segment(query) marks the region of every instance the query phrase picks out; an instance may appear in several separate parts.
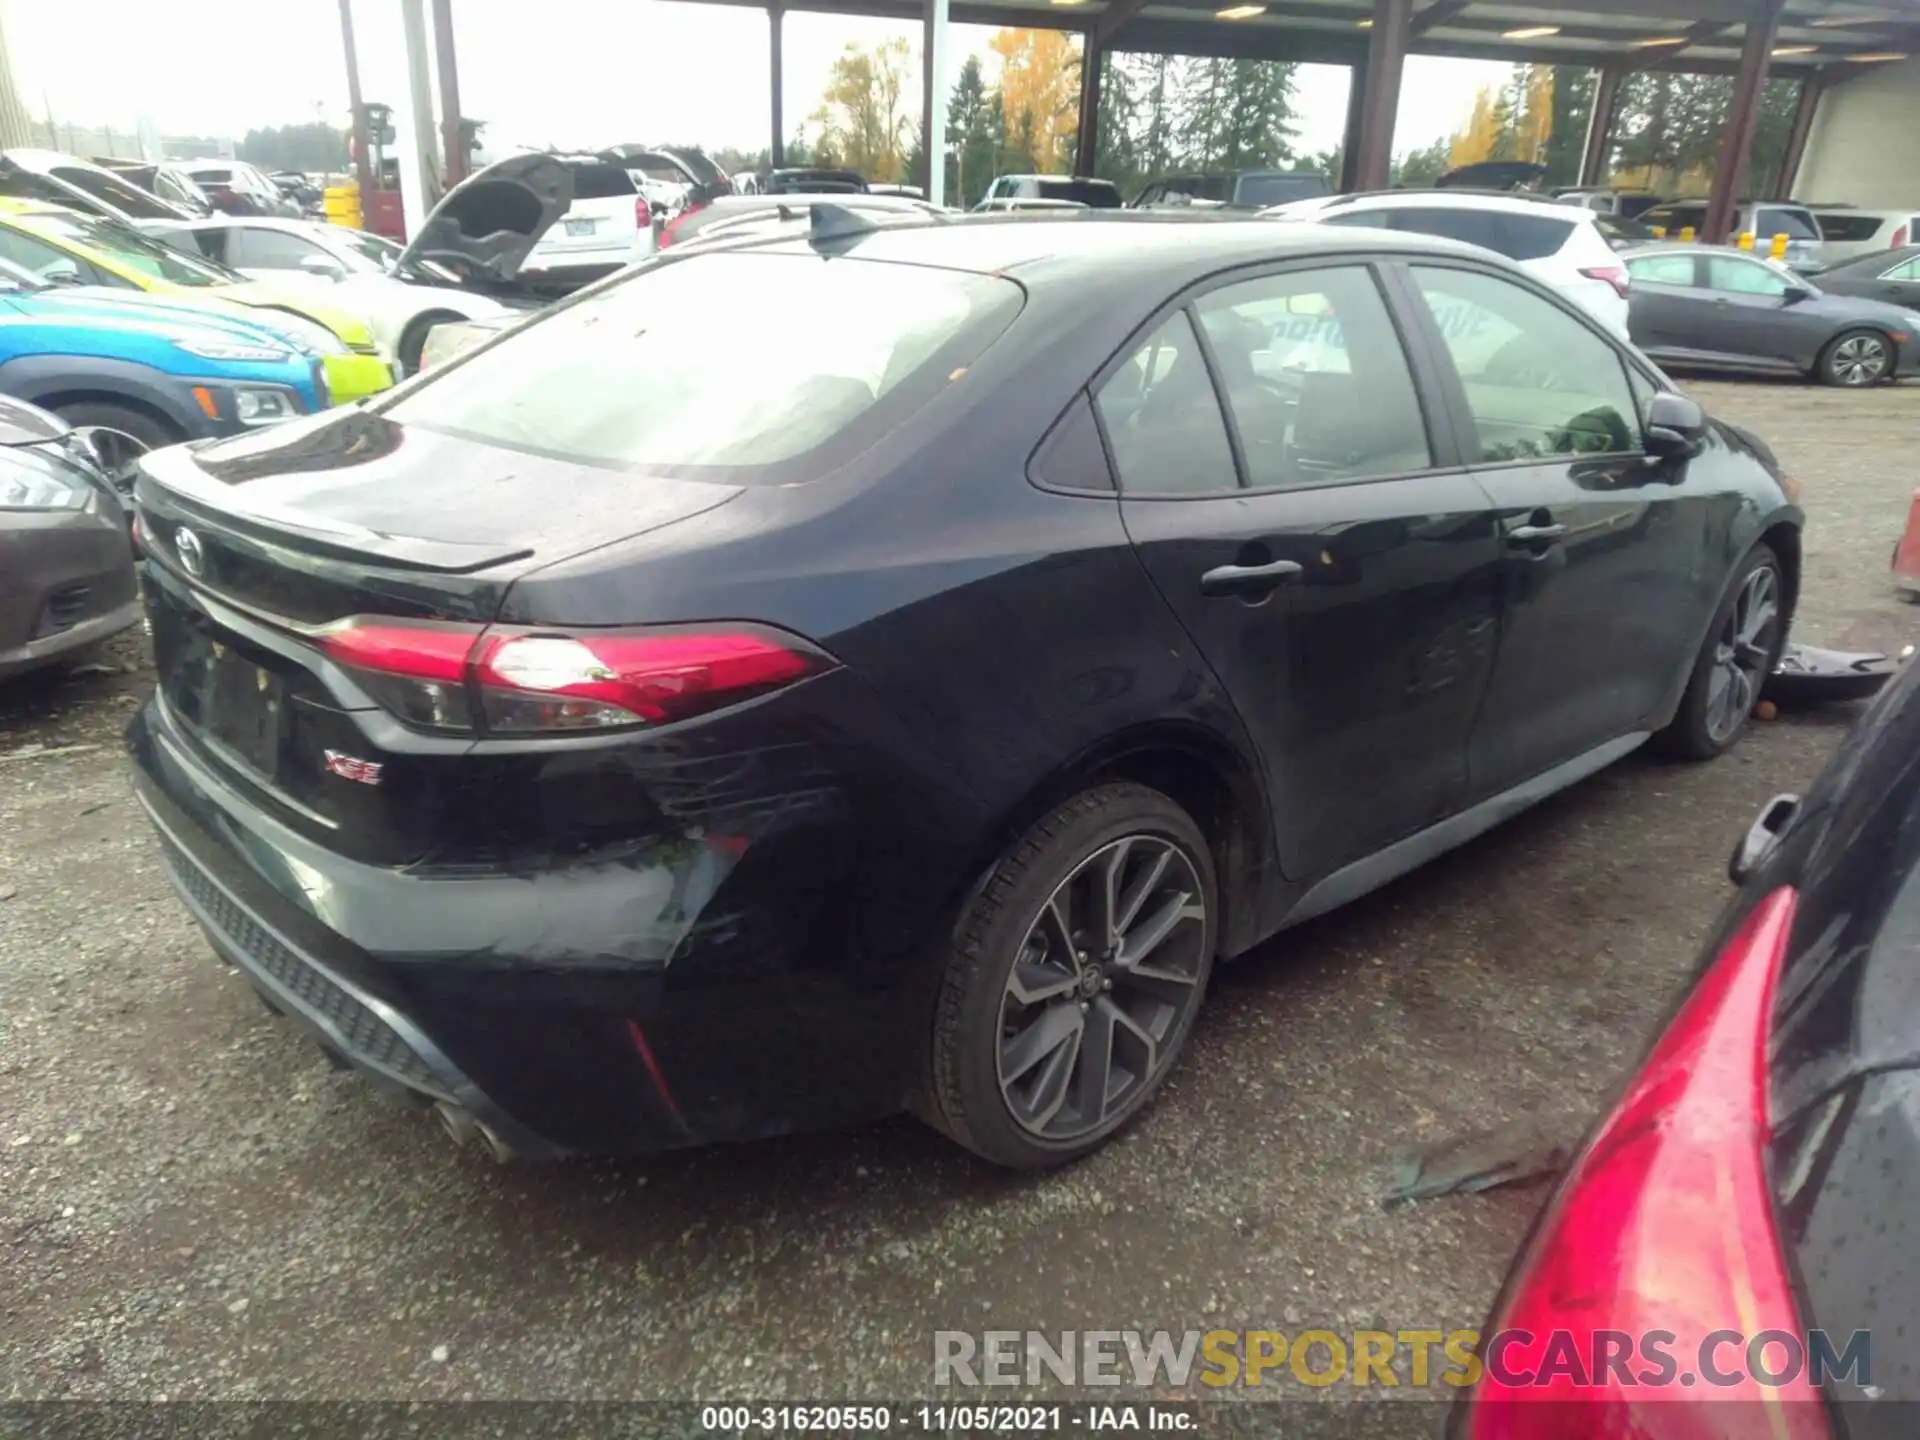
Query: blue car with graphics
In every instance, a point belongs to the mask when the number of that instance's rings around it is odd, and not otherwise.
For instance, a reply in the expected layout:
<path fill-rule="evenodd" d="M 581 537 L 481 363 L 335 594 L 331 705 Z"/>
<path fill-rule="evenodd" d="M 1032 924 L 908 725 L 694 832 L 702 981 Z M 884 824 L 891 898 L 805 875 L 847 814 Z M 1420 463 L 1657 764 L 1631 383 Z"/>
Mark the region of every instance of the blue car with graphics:
<path fill-rule="evenodd" d="M 303 320 L 233 313 L 122 291 L 48 284 L 22 268 L 0 261 L 0 392 L 51 410 L 77 427 L 95 427 L 122 442 L 125 478 L 130 478 L 132 457 L 143 450 L 180 441 L 241 433 L 326 408 L 330 401 L 317 350 L 300 331 Z"/>

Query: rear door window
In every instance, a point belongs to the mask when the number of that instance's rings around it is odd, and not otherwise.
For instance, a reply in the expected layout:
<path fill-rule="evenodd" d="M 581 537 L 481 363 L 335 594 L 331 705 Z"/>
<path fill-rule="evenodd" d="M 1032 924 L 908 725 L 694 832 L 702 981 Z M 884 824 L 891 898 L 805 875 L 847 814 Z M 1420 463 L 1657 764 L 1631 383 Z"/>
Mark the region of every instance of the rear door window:
<path fill-rule="evenodd" d="M 1654 284 L 1692 288 L 1697 286 L 1695 256 L 1682 250 L 1674 253 L 1636 257 L 1627 262 L 1628 273 L 1633 280 Z"/>
<path fill-rule="evenodd" d="M 390 403 L 391 419 L 531 453 L 605 467 L 750 483 L 808 480 L 851 458 L 959 380 L 1020 310 L 1022 291 L 1005 278 L 924 266 L 746 251 L 713 253 L 643 272 L 549 311 L 499 344 L 473 354 Z"/>
<path fill-rule="evenodd" d="M 1796 240 L 1820 240 L 1821 234 L 1810 213 L 1805 210 L 1775 206 L 1762 208 L 1757 211 L 1755 225 L 1757 235 L 1767 237 L 1783 233 Z"/>
<path fill-rule="evenodd" d="M 1135 494 L 1180 495 L 1232 491 L 1239 483 L 1227 430 L 1207 363 L 1189 315 L 1182 309 L 1159 326 L 1099 388 L 1095 398 L 1122 489 Z"/>
<path fill-rule="evenodd" d="M 1822 212 L 1815 216 L 1822 237 L 1827 240 L 1849 243 L 1870 241 L 1876 236 L 1885 222 L 1880 217 L 1852 212 Z"/>

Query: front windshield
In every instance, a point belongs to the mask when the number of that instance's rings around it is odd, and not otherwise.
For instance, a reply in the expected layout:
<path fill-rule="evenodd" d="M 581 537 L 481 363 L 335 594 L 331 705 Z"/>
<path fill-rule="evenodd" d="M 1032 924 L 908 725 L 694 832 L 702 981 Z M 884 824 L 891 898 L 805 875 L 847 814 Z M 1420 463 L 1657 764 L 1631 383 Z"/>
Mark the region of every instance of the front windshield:
<path fill-rule="evenodd" d="M 44 212 L 33 215 L 31 224 L 37 232 L 53 240 L 81 246 L 140 273 L 175 284 L 191 287 L 209 287 L 239 282 L 243 277 L 209 260 L 189 257 L 118 222 L 75 214 Z"/>

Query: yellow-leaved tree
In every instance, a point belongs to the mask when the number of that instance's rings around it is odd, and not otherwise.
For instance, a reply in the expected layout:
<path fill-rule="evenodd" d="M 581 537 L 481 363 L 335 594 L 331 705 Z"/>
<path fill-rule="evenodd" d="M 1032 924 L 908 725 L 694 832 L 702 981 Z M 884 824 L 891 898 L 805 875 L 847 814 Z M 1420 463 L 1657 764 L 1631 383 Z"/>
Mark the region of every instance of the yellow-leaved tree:
<path fill-rule="evenodd" d="M 1001 61 L 999 92 L 1007 145 L 1028 155 L 1037 173 L 1065 172 L 1072 156 L 1077 123 L 1080 57 L 1078 37 L 1062 30 L 1010 28 L 997 31 L 987 43 Z"/>
<path fill-rule="evenodd" d="M 905 38 L 893 36 L 868 50 L 851 41 L 833 63 L 820 106 L 809 119 L 819 130 L 816 152 L 818 160 L 856 171 L 871 182 L 895 182 L 901 177 L 910 142 L 911 118 L 904 97 L 913 52 Z"/>

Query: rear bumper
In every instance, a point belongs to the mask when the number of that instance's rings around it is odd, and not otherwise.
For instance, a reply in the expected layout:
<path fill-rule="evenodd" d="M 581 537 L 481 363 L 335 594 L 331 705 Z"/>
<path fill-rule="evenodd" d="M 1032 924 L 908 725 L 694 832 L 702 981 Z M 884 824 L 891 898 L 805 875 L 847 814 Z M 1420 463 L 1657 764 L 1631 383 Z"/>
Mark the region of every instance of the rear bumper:
<path fill-rule="evenodd" d="M 903 1109 L 927 1009 L 926 971 L 879 957 L 853 934 L 861 899 L 848 876 L 857 829 L 850 811 L 830 826 L 712 841 L 693 830 L 639 854 L 590 858 L 537 870 L 468 867 L 449 873 L 352 861 L 292 829 L 204 760 L 178 717 L 156 696 L 129 729 L 136 794 L 156 824 L 174 885 L 217 951 L 328 1048 L 383 1083 L 468 1110 L 518 1154 L 627 1153 L 766 1136 L 878 1118 Z M 924 930 L 898 937 L 899 954 L 925 955 Z"/>

